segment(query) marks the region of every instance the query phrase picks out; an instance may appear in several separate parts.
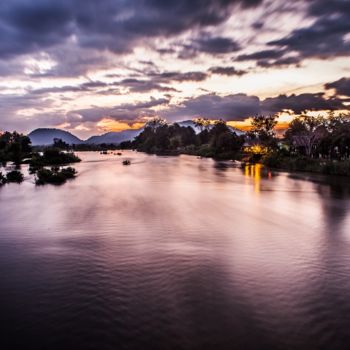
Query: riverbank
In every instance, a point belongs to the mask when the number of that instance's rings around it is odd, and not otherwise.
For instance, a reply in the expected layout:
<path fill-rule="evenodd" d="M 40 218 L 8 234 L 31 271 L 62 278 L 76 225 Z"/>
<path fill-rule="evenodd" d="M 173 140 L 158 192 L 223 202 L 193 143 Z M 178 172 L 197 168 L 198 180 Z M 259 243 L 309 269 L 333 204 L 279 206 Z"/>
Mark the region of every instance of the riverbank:
<path fill-rule="evenodd" d="M 279 170 L 283 170 L 293 172 L 302 172 L 317 173 L 327 175 L 350 176 L 350 160 L 342 160 L 344 161 L 335 160 L 315 159 L 304 157 L 289 157 L 283 156 L 269 155 L 261 159 L 261 163 L 267 167 Z"/>

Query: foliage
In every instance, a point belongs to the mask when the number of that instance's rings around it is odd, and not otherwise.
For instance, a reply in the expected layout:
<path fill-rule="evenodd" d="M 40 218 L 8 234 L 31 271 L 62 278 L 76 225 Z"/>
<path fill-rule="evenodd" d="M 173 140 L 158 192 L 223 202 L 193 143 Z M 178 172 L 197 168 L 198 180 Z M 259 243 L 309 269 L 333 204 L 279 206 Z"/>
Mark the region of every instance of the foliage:
<path fill-rule="evenodd" d="M 0 173 L 0 186 L 4 185 L 6 182 L 7 181 L 6 178 L 2 173 L 1 171 Z"/>
<path fill-rule="evenodd" d="M 48 183 L 51 184 L 55 184 L 57 185 L 65 183 L 67 179 L 71 179 L 75 177 L 77 172 L 74 168 L 70 167 L 60 169 L 59 167 L 53 167 L 50 169 L 43 168 L 38 170 L 36 174 L 36 184 L 39 185 L 43 185 Z"/>
<path fill-rule="evenodd" d="M 277 116 L 275 115 L 266 116 L 262 115 L 257 115 L 252 118 L 252 128 L 248 134 L 249 138 L 259 145 L 264 146 L 270 148 L 276 147 L 276 135 L 274 129 L 277 123 Z"/>
<path fill-rule="evenodd" d="M 294 154 L 304 155 L 311 158 L 319 158 L 343 160 L 350 158 L 350 122 L 348 117 L 344 115 L 336 116 L 330 114 L 328 118 L 326 118 L 319 116 L 301 116 L 294 119 L 291 123 L 285 134 L 285 138 L 291 149 Z"/>
<path fill-rule="evenodd" d="M 310 157 L 313 153 L 322 140 L 327 134 L 326 122 L 325 118 L 320 117 L 308 116 L 306 115 L 295 118 L 290 124 L 288 129 L 285 134 L 286 139 L 297 149 L 298 149 L 301 154 L 303 151 L 306 156 Z"/>
<path fill-rule="evenodd" d="M 20 183 L 24 180 L 24 176 L 23 175 L 20 171 L 16 170 L 11 170 L 13 171 L 8 172 L 6 176 L 6 182 L 13 183 Z"/>
<path fill-rule="evenodd" d="M 38 153 L 33 154 L 30 164 L 32 168 L 45 166 L 48 165 L 62 165 L 79 162 L 82 160 L 73 153 L 67 152 L 63 152 L 59 149 L 51 147 L 44 149 L 43 156 Z"/>
<path fill-rule="evenodd" d="M 196 118 L 194 121 L 195 125 L 199 128 L 202 133 L 204 130 L 208 130 L 208 129 L 210 125 L 210 120 L 209 120 L 205 118 Z"/>
<path fill-rule="evenodd" d="M 54 142 L 52 146 L 54 148 L 64 150 L 68 150 L 70 149 L 70 145 L 62 140 L 63 139 L 55 138 L 54 137 Z"/>
<path fill-rule="evenodd" d="M 13 133 L 9 132 L 6 132 L 0 135 L 0 162 L 5 163 L 11 161 L 19 165 L 23 159 L 29 156 L 32 150 L 31 146 L 31 142 L 29 138 L 25 135 L 14 132 Z"/>
<path fill-rule="evenodd" d="M 244 142 L 244 138 L 238 136 L 229 129 L 224 121 L 219 121 L 209 130 L 207 126 L 210 125 L 205 121 L 197 121 L 206 126 L 197 136 L 192 127 L 181 126 L 177 123 L 170 125 L 163 123 L 158 123 L 157 127 L 146 126 L 143 132 L 136 137 L 134 141 L 122 142 L 120 148 L 131 148 L 149 153 L 162 154 L 170 154 L 174 155 L 184 153 L 197 155 L 205 157 L 226 158 L 233 158 L 239 153 Z"/>

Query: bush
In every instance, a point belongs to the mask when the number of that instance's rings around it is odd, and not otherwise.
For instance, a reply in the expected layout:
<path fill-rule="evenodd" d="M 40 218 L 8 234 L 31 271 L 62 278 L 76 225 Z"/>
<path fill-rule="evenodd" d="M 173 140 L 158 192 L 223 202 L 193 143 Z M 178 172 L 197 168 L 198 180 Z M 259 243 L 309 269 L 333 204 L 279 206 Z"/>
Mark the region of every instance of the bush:
<path fill-rule="evenodd" d="M 323 167 L 323 173 L 329 175 L 337 175 L 350 176 L 350 161 L 339 161 L 331 162 L 333 161 L 328 161 Z"/>
<path fill-rule="evenodd" d="M 43 157 L 38 154 L 34 154 L 30 163 L 31 167 L 40 167 L 48 165 L 61 165 L 79 162 L 82 160 L 73 153 L 67 153 L 63 152 L 58 149 L 54 148 L 48 148 L 44 150 Z"/>
<path fill-rule="evenodd" d="M 77 173 L 77 172 L 74 168 L 70 167 L 66 167 L 68 168 L 64 168 L 60 171 L 62 172 L 60 173 L 64 175 L 66 179 L 70 179 L 75 177 Z"/>
<path fill-rule="evenodd" d="M 328 175 L 335 175 L 350 176 L 350 161 L 335 161 L 314 159 L 303 156 L 295 157 L 290 157 L 281 155 L 276 152 L 268 155 L 262 159 L 262 163 L 268 167 L 273 168 L 279 169 L 283 169 L 289 171 L 298 171 L 307 172 L 322 173 Z"/>
<path fill-rule="evenodd" d="M 73 167 L 64 168 L 60 170 L 59 167 L 54 167 L 50 169 L 43 168 L 37 171 L 36 177 L 37 175 L 36 184 L 39 185 L 43 185 L 48 183 L 51 184 L 59 185 L 64 183 L 68 180 L 66 179 L 71 179 L 75 177 L 77 172 Z"/>
<path fill-rule="evenodd" d="M 5 176 L 0 172 L 0 186 L 4 185 L 7 181 Z"/>
<path fill-rule="evenodd" d="M 24 180 L 24 176 L 23 175 L 20 171 L 16 170 L 14 170 L 7 173 L 6 178 L 7 182 L 11 183 L 20 183 Z"/>

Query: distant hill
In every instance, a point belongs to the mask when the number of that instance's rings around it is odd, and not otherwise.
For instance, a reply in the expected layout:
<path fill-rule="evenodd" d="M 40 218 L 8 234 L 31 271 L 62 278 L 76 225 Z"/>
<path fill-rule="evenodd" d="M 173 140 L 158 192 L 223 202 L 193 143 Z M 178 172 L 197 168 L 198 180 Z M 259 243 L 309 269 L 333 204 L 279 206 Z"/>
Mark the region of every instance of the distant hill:
<path fill-rule="evenodd" d="M 60 139 L 69 144 L 80 144 L 84 142 L 74 135 L 69 132 L 63 130 L 51 128 L 40 128 L 33 131 L 27 135 L 31 140 L 33 146 L 44 145 L 50 145 L 54 143 L 54 138 Z"/>
<path fill-rule="evenodd" d="M 126 130 L 118 132 L 109 132 L 99 136 L 93 136 L 86 140 L 85 143 L 90 144 L 100 144 L 104 143 L 109 144 L 118 144 L 125 141 L 132 140 L 137 136 L 144 130 L 142 129 L 139 129 L 135 130 Z"/>

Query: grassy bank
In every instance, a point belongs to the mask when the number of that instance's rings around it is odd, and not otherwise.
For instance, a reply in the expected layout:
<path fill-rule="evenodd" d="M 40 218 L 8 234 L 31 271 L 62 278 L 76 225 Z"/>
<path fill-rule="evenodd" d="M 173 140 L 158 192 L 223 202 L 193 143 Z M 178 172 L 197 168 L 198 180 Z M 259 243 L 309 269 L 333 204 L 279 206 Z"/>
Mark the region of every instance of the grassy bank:
<path fill-rule="evenodd" d="M 316 159 L 305 157 L 295 157 L 272 154 L 266 156 L 261 159 L 261 163 L 268 167 L 276 169 L 290 171 L 318 173 L 327 175 L 331 175 L 350 176 L 350 160 L 334 160 Z"/>

